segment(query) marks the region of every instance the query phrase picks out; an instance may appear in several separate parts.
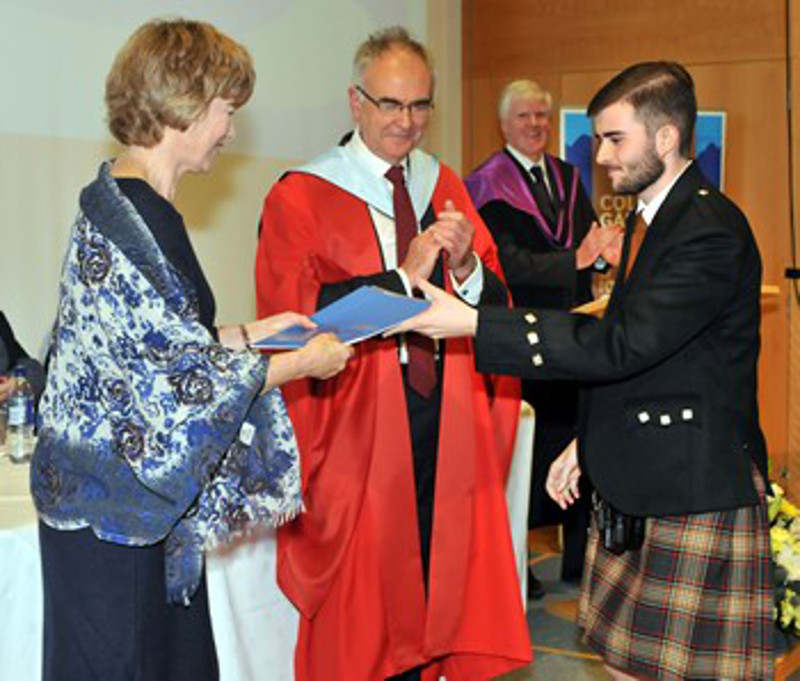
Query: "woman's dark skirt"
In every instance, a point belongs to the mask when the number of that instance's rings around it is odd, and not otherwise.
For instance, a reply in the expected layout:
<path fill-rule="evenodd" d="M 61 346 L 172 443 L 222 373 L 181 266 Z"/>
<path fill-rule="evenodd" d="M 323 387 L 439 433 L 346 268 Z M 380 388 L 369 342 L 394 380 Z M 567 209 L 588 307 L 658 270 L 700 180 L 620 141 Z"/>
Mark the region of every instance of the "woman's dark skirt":
<path fill-rule="evenodd" d="M 127 547 L 98 540 L 91 530 L 59 531 L 39 523 L 44 593 L 44 644 L 43 681 L 217 681 L 219 674 L 210 620 L 205 579 L 188 607 L 166 604 L 163 543 L 150 547 Z"/>
<path fill-rule="evenodd" d="M 662 679 L 738 679 L 750 681 L 773 678 L 773 586 L 768 519 L 765 503 L 728 511 L 648 519 L 645 543 L 641 549 L 617 556 L 600 547 L 595 526 L 591 528 L 579 614 L 587 645 L 601 654 L 607 664 L 633 675 Z"/>

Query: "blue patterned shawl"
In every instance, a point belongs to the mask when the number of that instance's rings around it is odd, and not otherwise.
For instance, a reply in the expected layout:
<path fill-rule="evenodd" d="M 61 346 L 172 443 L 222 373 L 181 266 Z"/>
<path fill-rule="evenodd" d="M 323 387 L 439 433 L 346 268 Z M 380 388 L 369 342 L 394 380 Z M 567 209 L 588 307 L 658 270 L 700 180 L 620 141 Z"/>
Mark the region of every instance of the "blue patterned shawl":
<path fill-rule="evenodd" d="M 292 427 L 278 389 L 261 396 L 268 359 L 249 352 L 234 352 L 219 345 L 199 322 L 194 290 L 166 260 L 146 225 L 110 176 L 108 164 L 102 165 L 97 179 L 83 190 L 62 273 L 58 313 L 52 336 L 47 383 L 40 407 L 39 437 L 31 469 L 33 495 L 41 520 L 57 529 L 91 528 L 101 540 L 139 547 L 165 540 L 167 600 L 186 602 L 197 588 L 202 572 L 203 550 L 222 543 L 254 523 L 278 524 L 292 518 L 301 508 L 298 455 Z"/>

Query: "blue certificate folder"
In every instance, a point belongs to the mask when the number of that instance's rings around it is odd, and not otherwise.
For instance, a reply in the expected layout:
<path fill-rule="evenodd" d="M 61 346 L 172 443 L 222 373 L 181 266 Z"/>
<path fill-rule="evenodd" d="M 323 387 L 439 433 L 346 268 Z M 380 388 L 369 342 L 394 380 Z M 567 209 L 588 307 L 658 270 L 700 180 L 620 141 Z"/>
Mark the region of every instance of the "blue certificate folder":
<path fill-rule="evenodd" d="M 319 326 L 309 329 L 297 325 L 252 343 L 251 347 L 258 349 L 295 349 L 303 346 L 313 337 L 322 333 L 335 333 L 343 343 L 352 344 L 376 335 L 426 310 L 430 305 L 429 301 L 397 294 L 374 286 L 362 286 L 319 311 L 310 317 Z"/>

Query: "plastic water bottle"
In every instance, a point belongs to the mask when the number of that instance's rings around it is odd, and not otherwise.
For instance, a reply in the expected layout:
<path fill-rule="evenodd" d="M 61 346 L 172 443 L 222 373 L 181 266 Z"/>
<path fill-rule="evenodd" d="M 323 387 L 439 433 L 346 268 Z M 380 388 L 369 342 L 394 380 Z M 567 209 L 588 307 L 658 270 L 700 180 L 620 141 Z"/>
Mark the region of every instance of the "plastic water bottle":
<path fill-rule="evenodd" d="M 13 377 L 16 381 L 16 385 L 8 401 L 8 410 L 6 436 L 6 446 L 9 456 L 13 462 L 21 463 L 30 460 L 34 444 L 34 410 L 35 406 L 34 393 L 32 388 L 26 379 L 24 368 L 16 367 L 13 372 Z"/>
<path fill-rule="evenodd" d="M 0 403 L 0 449 L 4 448 L 6 437 L 7 425 L 8 409 L 7 400 Z"/>

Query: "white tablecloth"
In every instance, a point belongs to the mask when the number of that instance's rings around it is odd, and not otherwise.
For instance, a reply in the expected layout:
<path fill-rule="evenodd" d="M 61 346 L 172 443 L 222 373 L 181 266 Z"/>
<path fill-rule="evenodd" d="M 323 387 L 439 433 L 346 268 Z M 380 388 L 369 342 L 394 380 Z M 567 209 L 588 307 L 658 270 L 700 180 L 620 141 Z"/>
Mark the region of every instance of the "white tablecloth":
<path fill-rule="evenodd" d="M 37 527 L 30 524 L 20 528 L 0 530 L 0 614 L 0 681 L 35 681 L 41 678 L 42 589 Z"/>
<path fill-rule="evenodd" d="M 35 512 L 29 492 L 29 466 L 25 464 L 12 464 L 0 448 L 0 614 L 0 681 L 33 681 L 41 678 L 42 591 L 37 529 L 35 523 Z"/>
<path fill-rule="evenodd" d="M 534 410 L 524 401 L 521 407 L 521 416 L 518 426 L 512 463 L 506 486 L 506 498 L 509 510 L 509 520 L 523 604 L 527 609 L 528 547 L 528 521 L 535 424 Z"/>
<path fill-rule="evenodd" d="M 32 500 L 29 491 L 29 466 L 25 464 L 12 464 L 5 454 L 4 448 L 0 447 L 0 531 L 35 523 L 36 515 Z"/>
<path fill-rule="evenodd" d="M 207 570 L 210 607 L 222 681 L 260 681 L 289 680 L 293 678 L 293 656 L 298 624 L 298 614 L 279 589 L 275 579 L 276 559 L 274 530 L 265 530 L 259 534 L 208 555 Z"/>

